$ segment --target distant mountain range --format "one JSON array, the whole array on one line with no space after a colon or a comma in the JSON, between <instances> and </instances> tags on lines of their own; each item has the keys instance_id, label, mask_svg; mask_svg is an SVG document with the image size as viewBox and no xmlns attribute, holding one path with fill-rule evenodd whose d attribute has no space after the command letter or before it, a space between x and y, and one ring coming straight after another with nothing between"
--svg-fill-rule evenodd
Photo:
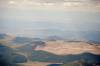
<instances>
[{"instance_id":1,"label":"distant mountain range","mask_svg":"<svg viewBox=\"0 0 100 66\"><path fill-rule=\"evenodd\" d=\"M2 33L1 35L0 33L0 39L3 39L7 37L7 35Z\"/></svg>"},{"instance_id":2,"label":"distant mountain range","mask_svg":"<svg viewBox=\"0 0 100 66\"><path fill-rule=\"evenodd\" d=\"M66 34L64 38L64 36L60 37L62 36L52 35L47 37L41 38L36 38L38 37L32 38L26 37L14 36L14 38L13 39L9 37L9 39L13 40L10 42L13 42L15 44L26 44L31 43L35 41L54 41L58 40L71 41L83 41L91 43L99 44L99 42L100 44L99 39L95 33L95 35L91 35L91 36L87 33L86 35L88 36L85 36L85 39L77 38L76 39L74 38L72 39L71 37L67 37ZM0 34L0 39L4 39L9 36L11 35L3 34L4 33ZM68 31L68 33L69 33L69 32ZM96 39L96 37L97 37L97 38Z\"/></svg>"},{"instance_id":3,"label":"distant mountain range","mask_svg":"<svg viewBox=\"0 0 100 66\"><path fill-rule=\"evenodd\" d=\"M21 44L28 43L32 42L32 39L31 38L23 37L17 37L11 41L14 43L20 43Z\"/></svg>"}]
</instances>

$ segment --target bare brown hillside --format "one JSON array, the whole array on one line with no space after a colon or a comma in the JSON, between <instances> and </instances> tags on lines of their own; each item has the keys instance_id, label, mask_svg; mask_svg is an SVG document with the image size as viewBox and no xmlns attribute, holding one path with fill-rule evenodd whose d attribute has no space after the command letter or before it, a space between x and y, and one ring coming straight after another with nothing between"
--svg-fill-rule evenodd
<instances>
[{"instance_id":1,"label":"bare brown hillside","mask_svg":"<svg viewBox=\"0 0 100 66\"><path fill-rule=\"evenodd\" d=\"M100 50L99 52L100 48L100 45L96 45L90 44L86 42L71 42L57 41L48 41L50 42L46 42L46 46L42 47L38 47L34 50L40 50L49 52L59 55L64 55L73 54L77 54L81 53L88 52L95 54L100 54Z\"/></svg>"}]
</instances>

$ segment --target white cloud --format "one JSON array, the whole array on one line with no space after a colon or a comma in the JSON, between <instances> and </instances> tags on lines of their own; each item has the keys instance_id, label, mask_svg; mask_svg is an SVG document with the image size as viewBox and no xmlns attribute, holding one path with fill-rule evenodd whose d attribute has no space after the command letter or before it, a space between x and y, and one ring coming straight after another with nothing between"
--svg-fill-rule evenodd
<instances>
[{"instance_id":1,"label":"white cloud","mask_svg":"<svg viewBox=\"0 0 100 66\"><path fill-rule=\"evenodd\" d=\"M9 4L15 4L15 1L9 1Z\"/></svg>"},{"instance_id":2,"label":"white cloud","mask_svg":"<svg viewBox=\"0 0 100 66\"><path fill-rule=\"evenodd\" d=\"M27 9L32 8L30 9L38 8L42 9L46 8L51 9L49 8L56 9L62 9L66 10L67 7L67 11L69 9L74 9L75 8L77 10L75 7L77 7L80 11L82 9L86 10L88 7L92 9L87 9L89 10L93 9L96 10L93 8L97 8L99 11L100 9L99 5L100 7L100 2L99 4L100 0L0 0L0 7L2 7L6 8L4 7L8 8L12 8L25 9L23 8Z\"/></svg>"}]
</instances>

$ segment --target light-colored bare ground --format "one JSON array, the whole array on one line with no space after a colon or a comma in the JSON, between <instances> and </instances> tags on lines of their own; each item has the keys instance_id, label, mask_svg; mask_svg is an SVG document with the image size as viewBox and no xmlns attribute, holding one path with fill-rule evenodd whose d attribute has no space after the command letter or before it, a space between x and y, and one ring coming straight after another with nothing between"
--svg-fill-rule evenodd
<instances>
[{"instance_id":1,"label":"light-colored bare ground","mask_svg":"<svg viewBox=\"0 0 100 66\"><path fill-rule=\"evenodd\" d=\"M85 42L71 42L57 41L50 41L46 43L46 46L42 47L38 47L34 50L40 50L49 52L59 55L63 55L74 54L78 54L86 52L89 52L95 54L100 54L100 45L92 45Z\"/></svg>"},{"instance_id":2,"label":"light-colored bare ground","mask_svg":"<svg viewBox=\"0 0 100 66\"><path fill-rule=\"evenodd\" d=\"M59 63L54 63L42 62L32 62L30 61L26 63L22 63L18 65L25 66L46 66L50 64L61 64Z\"/></svg>"}]
</instances>

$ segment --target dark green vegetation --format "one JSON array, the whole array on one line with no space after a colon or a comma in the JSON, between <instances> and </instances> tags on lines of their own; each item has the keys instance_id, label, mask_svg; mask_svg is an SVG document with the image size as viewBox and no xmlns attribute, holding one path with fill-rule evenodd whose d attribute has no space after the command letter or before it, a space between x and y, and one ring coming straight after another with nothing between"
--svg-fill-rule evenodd
<instances>
[{"instance_id":1,"label":"dark green vegetation","mask_svg":"<svg viewBox=\"0 0 100 66\"><path fill-rule=\"evenodd\" d=\"M100 62L96 63L97 62L93 63L90 63L83 59L81 59L81 60L73 62L67 63L65 63L59 66L100 66Z\"/></svg>"},{"instance_id":2,"label":"dark green vegetation","mask_svg":"<svg viewBox=\"0 0 100 66\"><path fill-rule=\"evenodd\" d=\"M26 57L18 54L17 54L10 48L1 44L0 45L0 66L16 66L18 65L15 63L20 63L27 62L27 59L25 58Z\"/></svg>"},{"instance_id":3,"label":"dark green vegetation","mask_svg":"<svg viewBox=\"0 0 100 66\"><path fill-rule=\"evenodd\" d=\"M47 62L53 62L64 63L69 62L78 61L82 59L85 59L83 60L89 63L99 63L100 61L100 55L96 55L89 53L85 53L74 55L63 55L65 56L57 55L47 52L43 51L33 51L32 56L32 60L34 61Z\"/></svg>"},{"instance_id":4,"label":"dark green vegetation","mask_svg":"<svg viewBox=\"0 0 100 66\"><path fill-rule=\"evenodd\" d=\"M25 56L17 54L13 54L13 62L16 63L23 63L27 62L27 58Z\"/></svg>"},{"instance_id":5,"label":"dark green vegetation","mask_svg":"<svg viewBox=\"0 0 100 66\"><path fill-rule=\"evenodd\" d=\"M9 47L3 46L1 43L0 46L0 66L12 66L17 65L11 61L13 61L12 56L12 51Z\"/></svg>"},{"instance_id":6,"label":"dark green vegetation","mask_svg":"<svg viewBox=\"0 0 100 66\"><path fill-rule=\"evenodd\" d=\"M71 62L67 62L63 64L51 64L47 66L100 66L100 62L96 62L90 63L83 59L82 59L75 61Z\"/></svg>"},{"instance_id":7,"label":"dark green vegetation","mask_svg":"<svg viewBox=\"0 0 100 66\"><path fill-rule=\"evenodd\" d=\"M47 65L50 66L61 66L63 64L49 64L51 65Z\"/></svg>"},{"instance_id":8,"label":"dark green vegetation","mask_svg":"<svg viewBox=\"0 0 100 66\"><path fill-rule=\"evenodd\" d=\"M79 64L71 63L67 63L60 65L61 66L81 66Z\"/></svg>"}]
</instances>

